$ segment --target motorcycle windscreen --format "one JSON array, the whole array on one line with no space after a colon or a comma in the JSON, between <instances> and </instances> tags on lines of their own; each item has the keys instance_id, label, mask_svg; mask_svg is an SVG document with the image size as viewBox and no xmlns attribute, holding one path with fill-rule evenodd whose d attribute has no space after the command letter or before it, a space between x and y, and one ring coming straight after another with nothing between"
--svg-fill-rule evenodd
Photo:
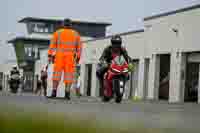
<instances>
[{"instance_id":1,"label":"motorcycle windscreen","mask_svg":"<svg viewBox=\"0 0 200 133\"><path fill-rule=\"evenodd\" d=\"M114 62L118 65L121 66L125 64L126 62L125 58L122 56L117 56L114 58Z\"/></svg>"}]
</instances>

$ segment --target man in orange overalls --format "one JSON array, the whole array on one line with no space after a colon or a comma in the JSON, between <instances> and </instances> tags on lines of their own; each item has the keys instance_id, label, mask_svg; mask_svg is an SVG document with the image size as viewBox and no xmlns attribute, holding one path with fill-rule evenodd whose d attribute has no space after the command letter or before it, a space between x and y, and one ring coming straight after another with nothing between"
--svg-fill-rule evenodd
<instances>
[{"instance_id":1,"label":"man in orange overalls","mask_svg":"<svg viewBox=\"0 0 200 133\"><path fill-rule=\"evenodd\" d=\"M75 82L75 68L77 63L79 62L81 53L82 45L79 33L72 29L72 23L70 19L65 19L61 28L58 29L53 35L50 46L48 51L48 55L49 61L54 63L54 70L52 79L53 81L53 89L51 97L56 97L57 89L60 79L61 81L62 72L64 71L65 94L65 98L69 100L70 100L70 89L73 82Z\"/></svg>"}]
</instances>

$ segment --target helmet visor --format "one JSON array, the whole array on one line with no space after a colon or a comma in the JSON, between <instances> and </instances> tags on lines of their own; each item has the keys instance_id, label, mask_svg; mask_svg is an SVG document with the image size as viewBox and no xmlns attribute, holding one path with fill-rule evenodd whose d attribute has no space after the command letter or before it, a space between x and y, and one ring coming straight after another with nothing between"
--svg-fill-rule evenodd
<instances>
[{"instance_id":1,"label":"helmet visor","mask_svg":"<svg viewBox=\"0 0 200 133\"><path fill-rule=\"evenodd\" d=\"M121 41L112 41L112 47L116 48L121 47Z\"/></svg>"}]
</instances>

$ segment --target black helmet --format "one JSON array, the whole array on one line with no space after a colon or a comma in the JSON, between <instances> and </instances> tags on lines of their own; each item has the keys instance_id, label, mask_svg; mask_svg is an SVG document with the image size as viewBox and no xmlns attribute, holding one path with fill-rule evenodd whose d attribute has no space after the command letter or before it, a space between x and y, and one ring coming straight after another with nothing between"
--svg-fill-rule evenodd
<instances>
[{"instance_id":1,"label":"black helmet","mask_svg":"<svg viewBox=\"0 0 200 133\"><path fill-rule=\"evenodd\" d=\"M122 37L121 39L120 35L116 35L111 38L111 42L112 46L115 46L118 47L116 46L121 47L122 41Z\"/></svg>"},{"instance_id":2,"label":"black helmet","mask_svg":"<svg viewBox=\"0 0 200 133\"><path fill-rule=\"evenodd\" d=\"M16 70L17 69L17 65L14 65L12 68Z\"/></svg>"},{"instance_id":3,"label":"black helmet","mask_svg":"<svg viewBox=\"0 0 200 133\"><path fill-rule=\"evenodd\" d=\"M72 25L72 21L69 19L64 19L63 24L64 26L71 27Z\"/></svg>"}]
</instances>

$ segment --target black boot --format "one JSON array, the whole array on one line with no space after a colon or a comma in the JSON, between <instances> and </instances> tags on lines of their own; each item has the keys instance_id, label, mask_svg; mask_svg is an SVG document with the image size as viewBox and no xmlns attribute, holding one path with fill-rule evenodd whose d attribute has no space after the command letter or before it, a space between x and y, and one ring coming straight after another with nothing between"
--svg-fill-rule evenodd
<instances>
[{"instance_id":1,"label":"black boot","mask_svg":"<svg viewBox=\"0 0 200 133\"><path fill-rule=\"evenodd\" d=\"M51 98L55 98L57 94L57 90L53 90L51 96Z\"/></svg>"},{"instance_id":2,"label":"black boot","mask_svg":"<svg viewBox=\"0 0 200 133\"><path fill-rule=\"evenodd\" d=\"M72 99L70 97L70 92L65 91L65 98L68 100Z\"/></svg>"}]
</instances>

